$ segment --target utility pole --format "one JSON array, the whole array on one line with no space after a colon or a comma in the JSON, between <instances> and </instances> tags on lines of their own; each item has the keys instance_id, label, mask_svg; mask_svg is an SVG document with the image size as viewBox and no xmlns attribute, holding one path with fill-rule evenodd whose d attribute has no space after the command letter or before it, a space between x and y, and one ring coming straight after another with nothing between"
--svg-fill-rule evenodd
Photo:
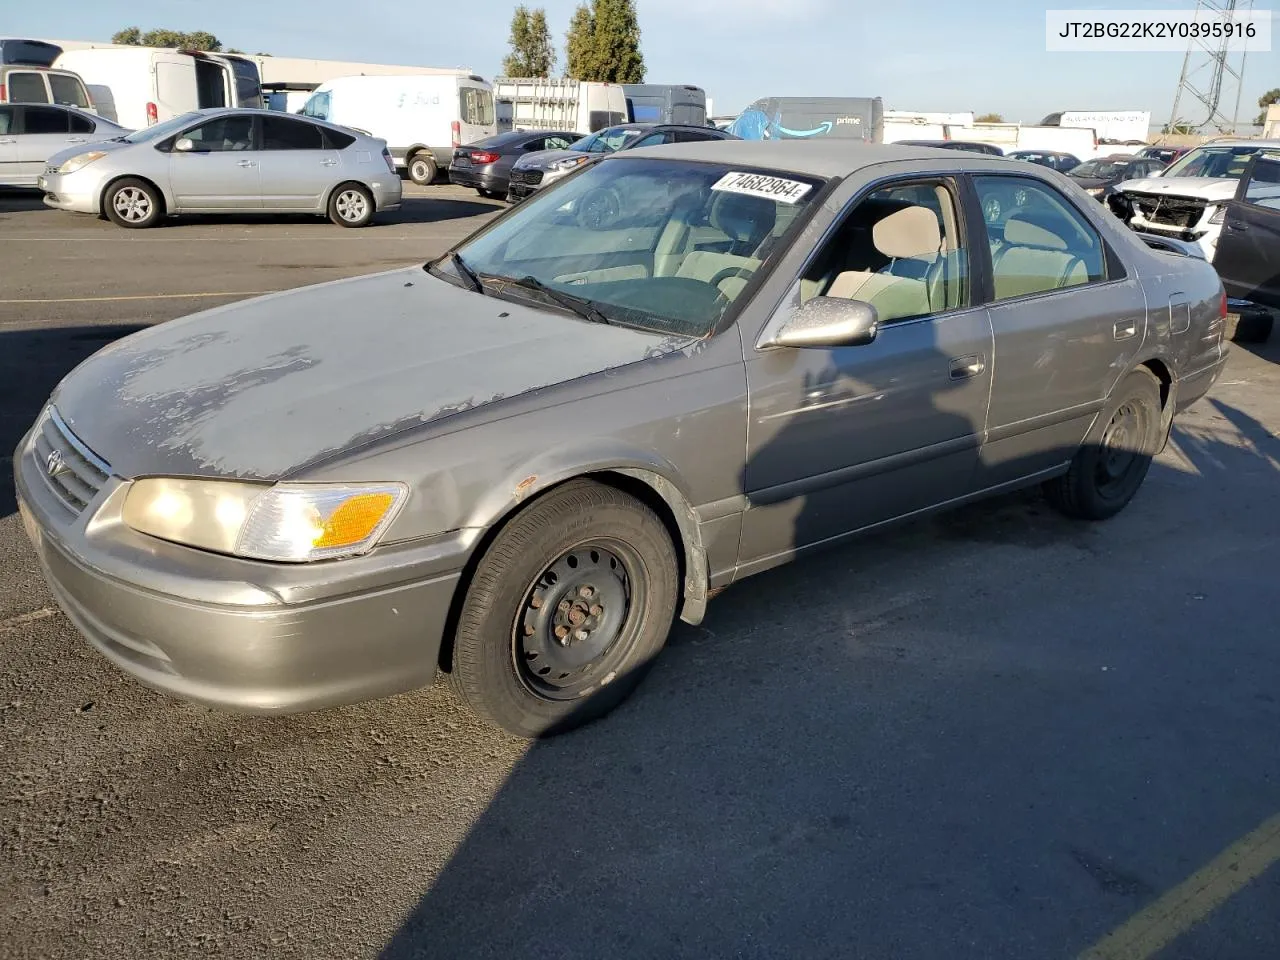
<instances>
[{"instance_id":1,"label":"utility pole","mask_svg":"<svg viewBox=\"0 0 1280 960\"><path fill-rule=\"evenodd\" d=\"M1189 42L1175 96L1169 124L1170 133L1184 126L1196 131L1209 126L1215 127L1219 133L1235 134L1242 91L1246 51L1242 49L1232 51L1229 38L1193 38ZM1253 0L1197 0L1196 13L1211 13L1226 19L1236 19L1252 12ZM1205 118L1196 123L1180 114L1185 94L1187 100L1186 109Z\"/></svg>"}]
</instances>

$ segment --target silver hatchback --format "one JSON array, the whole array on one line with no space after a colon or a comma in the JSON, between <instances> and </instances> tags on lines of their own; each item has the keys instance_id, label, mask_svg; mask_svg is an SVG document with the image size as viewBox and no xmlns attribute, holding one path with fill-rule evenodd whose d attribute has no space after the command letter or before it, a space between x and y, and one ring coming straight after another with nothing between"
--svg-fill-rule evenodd
<instances>
[{"instance_id":1,"label":"silver hatchback","mask_svg":"<svg viewBox=\"0 0 1280 960\"><path fill-rule=\"evenodd\" d=\"M124 228L153 227L167 216L194 213L267 213L294 212L324 215L343 227L364 227L379 211L396 209L401 203L402 189L385 142L343 127L264 110L216 109L196 111L107 142L65 150L52 156L37 184L45 193L44 203L53 208L105 216Z\"/></svg>"}]
</instances>

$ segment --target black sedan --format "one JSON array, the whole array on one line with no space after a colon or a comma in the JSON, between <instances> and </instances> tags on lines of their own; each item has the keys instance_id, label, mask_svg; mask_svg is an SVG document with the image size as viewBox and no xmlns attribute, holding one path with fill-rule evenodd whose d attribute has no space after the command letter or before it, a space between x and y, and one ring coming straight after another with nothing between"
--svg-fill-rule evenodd
<instances>
[{"instance_id":1,"label":"black sedan","mask_svg":"<svg viewBox=\"0 0 1280 960\"><path fill-rule=\"evenodd\" d=\"M1007 153L1006 158L1018 160L1048 167L1064 173L1080 165L1081 161L1073 154L1055 151L1027 150L1020 150Z\"/></svg>"},{"instance_id":2,"label":"black sedan","mask_svg":"<svg viewBox=\"0 0 1280 960\"><path fill-rule=\"evenodd\" d=\"M903 140L896 143L903 145L958 150L985 154L993 156L1004 156L1003 149L989 143L954 140Z\"/></svg>"},{"instance_id":3,"label":"black sedan","mask_svg":"<svg viewBox=\"0 0 1280 960\"><path fill-rule=\"evenodd\" d=\"M1116 154L1087 161L1067 172L1068 176L1092 196L1105 204L1107 196L1115 185L1124 181L1152 177L1165 168L1166 164L1157 159L1140 157L1127 154Z\"/></svg>"},{"instance_id":4,"label":"black sedan","mask_svg":"<svg viewBox=\"0 0 1280 960\"><path fill-rule=\"evenodd\" d=\"M505 198L509 188L510 172L513 165L520 157L539 151L565 149L583 138L584 134L568 131L545 131L515 131L507 132L456 148L449 169L449 178L452 183L475 188L481 196L494 199Z\"/></svg>"}]
</instances>

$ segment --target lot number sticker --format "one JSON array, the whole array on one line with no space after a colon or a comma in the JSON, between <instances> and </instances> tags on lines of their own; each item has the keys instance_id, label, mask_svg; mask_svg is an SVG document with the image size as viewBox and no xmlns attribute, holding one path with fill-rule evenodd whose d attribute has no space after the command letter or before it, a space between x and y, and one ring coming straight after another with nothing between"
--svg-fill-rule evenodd
<instances>
[{"instance_id":1,"label":"lot number sticker","mask_svg":"<svg viewBox=\"0 0 1280 960\"><path fill-rule=\"evenodd\" d=\"M741 172L729 172L712 186L712 191L729 192L775 200L782 203L794 204L811 190L811 185L801 182L773 176Z\"/></svg>"}]
</instances>

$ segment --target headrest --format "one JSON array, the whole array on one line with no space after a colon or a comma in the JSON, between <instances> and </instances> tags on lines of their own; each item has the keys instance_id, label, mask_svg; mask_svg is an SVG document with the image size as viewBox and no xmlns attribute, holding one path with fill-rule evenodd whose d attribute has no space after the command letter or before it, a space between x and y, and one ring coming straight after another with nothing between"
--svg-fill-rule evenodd
<instances>
[{"instance_id":1,"label":"headrest","mask_svg":"<svg viewBox=\"0 0 1280 960\"><path fill-rule=\"evenodd\" d=\"M774 201L748 195L723 192L713 202L709 215L710 224L737 242L750 240L761 241L772 232L776 221L776 210Z\"/></svg>"},{"instance_id":2,"label":"headrest","mask_svg":"<svg viewBox=\"0 0 1280 960\"><path fill-rule=\"evenodd\" d=\"M881 254L895 259L933 255L939 252L942 242L937 216L931 210L921 206L911 206L894 213L875 223L872 230L873 243Z\"/></svg>"},{"instance_id":3,"label":"headrest","mask_svg":"<svg viewBox=\"0 0 1280 960\"><path fill-rule=\"evenodd\" d=\"M1004 229L1004 240L1012 245L1028 246L1058 251L1068 250L1068 244L1061 236L1044 227L1015 216L1006 221Z\"/></svg>"}]
</instances>

